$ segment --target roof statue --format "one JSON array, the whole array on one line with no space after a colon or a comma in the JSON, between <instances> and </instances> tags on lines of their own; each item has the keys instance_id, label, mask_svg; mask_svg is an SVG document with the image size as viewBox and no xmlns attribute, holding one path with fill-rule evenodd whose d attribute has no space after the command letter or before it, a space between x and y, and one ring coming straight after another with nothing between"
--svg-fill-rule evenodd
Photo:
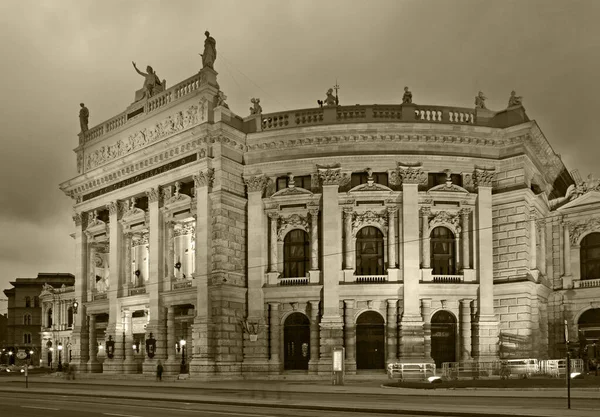
<instances>
[{"instance_id":1,"label":"roof statue","mask_svg":"<svg viewBox=\"0 0 600 417\"><path fill-rule=\"evenodd\" d=\"M79 116L80 122L81 132L85 132L88 130L89 110L87 107L85 107L84 103L80 103L81 108L79 112Z\"/></svg>"},{"instance_id":2,"label":"roof statue","mask_svg":"<svg viewBox=\"0 0 600 417\"><path fill-rule=\"evenodd\" d=\"M323 105L330 106L336 106L340 103L338 97L333 95L333 88L329 88L326 94L326 97L324 101L321 100L317 100L317 102L321 108Z\"/></svg>"},{"instance_id":3,"label":"roof statue","mask_svg":"<svg viewBox=\"0 0 600 417\"><path fill-rule=\"evenodd\" d=\"M486 98L483 93L484 92L479 91L478 95L475 98L475 108L482 109L487 109L486 105L485 107L485 102Z\"/></svg>"},{"instance_id":4,"label":"roof statue","mask_svg":"<svg viewBox=\"0 0 600 417\"><path fill-rule=\"evenodd\" d=\"M161 82L159 78L150 65L146 69L147 73L142 72L137 68L136 63L132 61L132 63L137 73L143 76L145 79L142 89L140 90L143 94L139 95L136 91L136 101L142 98L149 98L156 94L165 90L165 81Z\"/></svg>"},{"instance_id":5,"label":"roof statue","mask_svg":"<svg viewBox=\"0 0 600 417\"><path fill-rule=\"evenodd\" d=\"M516 92L513 90L511 93L508 104L508 107L517 106L521 106L522 104L522 96L516 96Z\"/></svg>"},{"instance_id":6,"label":"roof statue","mask_svg":"<svg viewBox=\"0 0 600 417\"><path fill-rule=\"evenodd\" d=\"M258 98L253 98L250 100L253 105L254 106L250 107L250 114L253 115L257 115L262 114L262 108L259 103L260 103L260 99Z\"/></svg>"},{"instance_id":7,"label":"roof statue","mask_svg":"<svg viewBox=\"0 0 600 417\"><path fill-rule=\"evenodd\" d=\"M412 94L407 86L404 87L404 92L402 100L402 104L411 104L412 102Z\"/></svg>"},{"instance_id":8,"label":"roof statue","mask_svg":"<svg viewBox=\"0 0 600 417\"><path fill-rule=\"evenodd\" d=\"M216 48L216 42L214 38L210 36L210 34L207 30L205 33L206 38L204 42L204 51L201 55L202 59L203 68L208 67L214 70L214 63L216 59L217 55Z\"/></svg>"},{"instance_id":9,"label":"roof statue","mask_svg":"<svg viewBox=\"0 0 600 417\"><path fill-rule=\"evenodd\" d=\"M216 104L215 108L220 106L224 107L228 109L229 108L225 101L227 98L227 96L221 91L220 90L215 98Z\"/></svg>"}]
</instances>

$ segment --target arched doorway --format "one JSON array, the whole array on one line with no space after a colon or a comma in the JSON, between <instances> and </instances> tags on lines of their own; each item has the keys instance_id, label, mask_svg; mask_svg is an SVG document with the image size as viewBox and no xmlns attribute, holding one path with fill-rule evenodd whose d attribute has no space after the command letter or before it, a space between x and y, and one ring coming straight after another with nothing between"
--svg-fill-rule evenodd
<instances>
[{"instance_id":1,"label":"arched doorway","mask_svg":"<svg viewBox=\"0 0 600 417\"><path fill-rule=\"evenodd\" d=\"M441 368L443 362L452 362L456 361L456 333L457 325L455 317L450 312L442 310L435 313L431 320L431 355L437 367Z\"/></svg>"},{"instance_id":2,"label":"arched doorway","mask_svg":"<svg viewBox=\"0 0 600 417\"><path fill-rule=\"evenodd\" d=\"M368 311L363 313L357 318L356 329L356 359L357 369L383 369L385 366L385 327L384 321L381 315L374 311Z\"/></svg>"},{"instance_id":3,"label":"arched doorway","mask_svg":"<svg viewBox=\"0 0 600 417\"><path fill-rule=\"evenodd\" d=\"M310 324L309 320L304 314L296 312L289 315L284 322L284 370L308 370L308 364L310 357Z\"/></svg>"},{"instance_id":4,"label":"arched doorway","mask_svg":"<svg viewBox=\"0 0 600 417\"><path fill-rule=\"evenodd\" d=\"M589 360L594 359L600 359L600 308L586 310L580 317L578 321L578 328L581 336L580 337L579 343L585 345L585 347L580 346L582 356Z\"/></svg>"}]
</instances>

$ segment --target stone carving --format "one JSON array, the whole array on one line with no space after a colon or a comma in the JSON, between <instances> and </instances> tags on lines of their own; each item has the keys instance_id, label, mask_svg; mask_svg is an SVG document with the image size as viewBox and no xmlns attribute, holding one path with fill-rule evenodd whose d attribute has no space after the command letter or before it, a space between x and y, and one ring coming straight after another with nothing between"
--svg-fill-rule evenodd
<instances>
[{"instance_id":1,"label":"stone carving","mask_svg":"<svg viewBox=\"0 0 600 417\"><path fill-rule=\"evenodd\" d=\"M40 294L40 297L47 294L51 294L54 292L54 288L50 285L46 283L44 283L42 287L42 290Z\"/></svg>"},{"instance_id":2,"label":"stone carving","mask_svg":"<svg viewBox=\"0 0 600 417\"><path fill-rule=\"evenodd\" d=\"M98 214L97 210L94 210L88 213L88 228L105 223L98 219Z\"/></svg>"},{"instance_id":3,"label":"stone carving","mask_svg":"<svg viewBox=\"0 0 600 417\"><path fill-rule=\"evenodd\" d=\"M178 180L172 187L168 187L163 190L163 202L165 205L172 204L179 201L185 200L189 200L190 198L189 196L180 193L181 184Z\"/></svg>"},{"instance_id":4,"label":"stone carving","mask_svg":"<svg viewBox=\"0 0 600 417\"><path fill-rule=\"evenodd\" d=\"M89 170L112 160L123 156L139 149L165 137L198 124L201 116L199 105L192 105L187 110L178 112L149 128L145 128L137 132L130 134L126 140L121 139L114 144L103 146L88 155L85 160L85 169Z\"/></svg>"},{"instance_id":5,"label":"stone carving","mask_svg":"<svg viewBox=\"0 0 600 417\"><path fill-rule=\"evenodd\" d=\"M397 172L397 178L401 179L401 184L419 184L427 180L427 176L420 165L410 166L404 166L398 163Z\"/></svg>"},{"instance_id":6,"label":"stone carving","mask_svg":"<svg viewBox=\"0 0 600 417\"><path fill-rule=\"evenodd\" d=\"M181 227L175 228L174 231L174 237L189 235L194 235L195 233L195 226L193 222L187 222L182 224L181 223Z\"/></svg>"},{"instance_id":7,"label":"stone carving","mask_svg":"<svg viewBox=\"0 0 600 417\"><path fill-rule=\"evenodd\" d=\"M214 168L210 168L205 171L201 171L197 174L193 176L196 188L204 186L207 186L212 187L214 180Z\"/></svg>"},{"instance_id":8,"label":"stone carving","mask_svg":"<svg viewBox=\"0 0 600 417\"><path fill-rule=\"evenodd\" d=\"M118 201L112 201L106 206L109 211L109 213L111 216L119 213L120 205Z\"/></svg>"},{"instance_id":9,"label":"stone carving","mask_svg":"<svg viewBox=\"0 0 600 417\"><path fill-rule=\"evenodd\" d=\"M481 187L492 187L495 179L495 173L493 170L476 168L473 173L473 183L476 188Z\"/></svg>"},{"instance_id":10,"label":"stone carving","mask_svg":"<svg viewBox=\"0 0 600 417\"><path fill-rule=\"evenodd\" d=\"M574 200L583 195L593 191L600 192L600 180L595 178L591 174L587 176L587 181L581 181L576 184L573 184L568 187L564 197L560 197L549 201L550 208L554 209L570 201Z\"/></svg>"},{"instance_id":11,"label":"stone carving","mask_svg":"<svg viewBox=\"0 0 600 417\"><path fill-rule=\"evenodd\" d=\"M75 212L72 217L75 224L78 227L82 225L83 218L82 213L81 213Z\"/></svg>"},{"instance_id":12,"label":"stone carving","mask_svg":"<svg viewBox=\"0 0 600 417\"><path fill-rule=\"evenodd\" d=\"M229 107L225 102L225 101L227 98L227 96L221 91L219 91L216 96L215 99L215 107L219 107L221 106L226 108L229 109Z\"/></svg>"},{"instance_id":13,"label":"stone carving","mask_svg":"<svg viewBox=\"0 0 600 417\"><path fill-rule=\"evenodd\" d=\"M452 213L445 211L434 212L432 217L429 220L429 231L438 226L443 226L448 227L458 234L461 232L461 227L460 225L461 221L459 213Z\"/></svg>"},{"instance_id":14,"label":"stone carving","mask_svg":"<svg viewBox=\"0 0 600 417\"><path fill-rule=\"evenodd\" d=\"M247 187L248 192L255 192L259 191L262 192L265 188L269 182L269 178L265 175L257 175L249 177L244 177L244 181Z\"/></svg>"},{"instance_id":15,"label":"stone carving","mask_svg":"<svg viewBox=\"0 0 600 417\"><path fill-rule=\"evenodd\" d=\"M258 98L253 98L250 100L252 104L252 107L250 107L250 114L253 115L258 115L262 114L262 108L259 103L260 103L260 99Z\"/></svg>"},{"instance_id":16,"label":"stone carving","mask_svg":"<svg viewBox=\"0 0 600 417\"><path fill-rule=\"evenodd\" d=\"M77 170L78 174L82 173L83 165L84 162L83 157L83 153L82 151L78 151L77 154Z\"/></svg>"},{"instance_id":17,"label":"stone carving","mask_svg":"<svg viewBox=\"0 0 600 417\"><path fill-rule=\"evenodd\" d=\"M402 100L402 104L411 104L412 102L412 94L407 86L404 87L404 92Z\"/></svg>"},{"instance_id":18,"label":"stone carving","mask_svg":"<svg viewBox=\"0 0 600 417\"><path fill-rule=\"evenodd\" d=\"M480 109L485 109L487 108L485 104L486 97L484 96L483 92L479 91L478 95L475 98L475 108Z\"/></svg>"},{"instance_id":19,"label":"stone carving","mask_svg":"<svg viewBox=\"0 0 600 417\"><path fill-rule=\"evenodd\" d=\"M79 112L79 116L81 132L83 133L87 131L88 129L89 113L90 115L89 110L84 104L85 103L80 103L81 108Z\"/></svg>"},{"instance_id":20,"label":"stone carving","mask_svg":"<svg viewBox=\"0 0 600 417\"><path fill-rule=\"evenodd\" d=\"M142 72L137 68L136 63L132 61L133 66L137 73L144 77L145 79L142 89L143 91L143 95L139 99L136 95L136 102L143 98L150 98L155 94L164 91L164 83L162 83L157 75L151 66L147 66L146 70L147 73Z\"/></svg>"},{"instance_id":21,"label":"stone carving","mask_svg":"<svg viewBox=\"0 0 600 417\"><path fill-rule=\"evenodd\" d=\"M148 202L151 203L159 201L160 195L160 188L158 187L154 187L146 191L146 194L148 198Z\"/></svg>"},{"instance_id":22,"label":"stone carving","mask_svg":"<svg viewBox=\"0 0 600 417\"><path fill-rule=\"evenodd\" d=\"M342 174L340 165L330 166L317 166L317 170L318 176L322 186L329 185L336 185L341 186L346 183L349 179L347 174Z\"/></svg>"},{"instance_id":23,"label":"stone carving","mask_svg":"<svg viewBox=\"0 0 600 417\"><path fill-rule=\"evenodd\" d=\"M508 104L508 107L517 106L521 106L522 104L522 96L516 96L516 92L513 90L511 93Z\"/></svg>"},{"instance_id":24,"label":"stone carving","mask_svg":"<svg viewBox=\"0 0 600 417\"><path fill-rule=\"evenodd\" d=\"M301 229L308 232L308 221L306 216L302 216L298 214L294 214L285 217L280 215L278 218L278 240L282 241L289 230L294 229Z\"/></svg>"},{"instance_id":25,"label":"stone carving","mask_svg":"<svg viewBox=\"0 0 600 417\"><path fill-rule=\"evenodd\" d=\"M148 245L149 243L149 233L147 232L143 232L141 233L132 235L131 245L132 247L144 245Z\"/></svg>"},{"instance_id":26,"label":"stone carving","mask_svg":"<svg viewBox=\"0 0 600 417\"><path fill-rule=\"evenodd\" d=\"M214 63L216 59L217 55L216 48L216 40L212 37L210 35L209 31L205 31L206 38L204 42L204 53L200 54L202 59L203 68L207 67L213 69L214 69Z\"/></svg>"},{"instance_id":27,"label":"stone carving","mask_svg":"<svg viewBox=\"0 0 600 417\"><path fill-rule=\"evenodd\" d=\"M573 222L569 223L569 231L570 241L572 245L578 245L582 236L587 235L588 233L600 231L600 218L594 217L583 221L577 222Z\"/></svg>"},{"instance_id":28,"label":"stone carving","mask_svg":"<svg viewBox=\"0 0 600 417\"><path fill-rule=\"evenodd\" d=\"M326 94L326 97L324 101L320 100L317 100L317 102L321 108L323 105L330 106L336 106L340 103L338 97L334 96L333 93L333 88L329 88Z\"/></svg>"},{"instance_id":29,"label":"stone carving","mask_svg":"<svg viewBox=\"0 0 600 417\"><path fill-rule=\"evenodd\" d=\"M353 213L352 226L352 234L355 236L358 231L362 228L366 226L371 226L375 225L382 229L385 233L387 232L388 218L387 209L380 212L376 212L371 210L368 210L362 213Z\"/></svg>"},{"instance_id":30,"label":"stone carving","mask_svg":"<svg viewBox=\"0 0 600 417\"><path fill-rule=\"evenodd\" d=\"M133 197L128 201L124 202L124 208L123 206L124 211L123 218L130 217L137 215L142 215L146 213L141 209L136 207L137 198Z\"/></svg>"}]
</instances>

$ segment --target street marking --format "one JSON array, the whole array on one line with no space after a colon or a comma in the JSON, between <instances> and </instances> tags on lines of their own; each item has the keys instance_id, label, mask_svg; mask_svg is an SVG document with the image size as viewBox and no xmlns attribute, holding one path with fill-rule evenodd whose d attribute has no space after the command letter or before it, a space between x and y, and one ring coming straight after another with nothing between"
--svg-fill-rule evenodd
<instances>
[{"instance_id":1,"label":"street marking","mask_svg":"<svg viewBox=\"0 0 600 417\"><path fill-rule=\"evenodd\" d=\"M60 409L56 408L45 407L33 406L20 406L23 408L40 409L48 410L52 410L56 411Z\"/></svg>"},{"instance_id":2,"label":"street marking","mask_svg":"<svg viewBox=\"0 0 600 417\"><path fill-rule=\"evenodd\" d=\"M122 414L106 413L102 413L105 415L113 416L126 417L141 417L139 416L132 415Z\"/></svg>"}]
</instances>

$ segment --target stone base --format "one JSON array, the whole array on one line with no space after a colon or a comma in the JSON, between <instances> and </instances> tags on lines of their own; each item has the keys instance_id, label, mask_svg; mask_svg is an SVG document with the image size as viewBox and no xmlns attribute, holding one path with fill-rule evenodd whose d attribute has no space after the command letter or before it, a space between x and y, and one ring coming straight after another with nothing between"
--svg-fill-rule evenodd
<instances>
[{"instance_id":1,"label":"stone base","mask_svg":"<svg viewBox=\"0 0 600 417\"><path fill-rule=\"evenodd\" d=\"M499 360L498 344L499 346L499 323L495 320L495 316L480 316L478 321L472 323L473 350L472 355L474 360L480 362L487 362Z\"/></svg>"},{"instance_id":2,"label":"stone base","mask_svg":"<svg viewBox=\"0 0 600 417\"><path fill-rule=\"evenodd\" d=\"M122 366L123 374L137 374L138 372L138 364L133 360L127 360L123 362Z\"/></svg>"},{"instance_id":3,"label":"stone base","mask_svg":"<svg viewBox=\"0 0 600 417\"><path fill-rule=\"evenodd\" d=\"M102 372L106 374L122 374L123 372L123 362L122 360L113 358L114 359L110 359L106 358L103 364L103 370Z\"/></svg>"},{"instance_id":4,"label":"stone base","mask_svg":"<svg viewBox=\"0 0 600 417\"><path fill-rule=\"evenodd\" d=\"M344 363L345 369L345 373L349 375L355 375L357 372L357 368L356 361L354 360L345 360Z\"/></svg>"},{"instance_id":5,"label":"stone base","mask_svg":"<svg viewBox=\"0 0 600 417\"><path fill-rule=\"evenodd\" d=\"M216 366L214 361L206 359L192 359L189 366L190 377L196 379L207 379L211 376L214 376L216 372Z\"/></svg>"},{"instance_id":6,"label":"stone base","mask_svg":"<svg viewBox=\"0 0 600 417\"><path fill-rule=\"evenodd\" d=\"M87 366L81 369L87 369L88 374L89 373L102 373L103 371L103 364L98 361L93 362L87 361L89 362L85 365Z\"/></svg>"},{"instance_id":7,"label":"stone base","mask_svg":"<svg viewBox=\"0 0 600 417\"><path fill-rule=\"evenodd\" d=\"M159 359L162 362L163 366L163 371L164 373L164 369L165 359L161 358L157 358L155 357L151 359L149 358L145 358L145 359L142 366L142 371L144 375L156 375L157 367Z\"/></svg>"},{"instance_id":8,"label":"stone base","mask_svg":"<svg viewBox=\"0 0 600 417\"><path fill-rule=\"evenodd\" d=\"M80 361L78 360L74 360L69 363L69 365L71 370L76 373L86 373L87 371L87 360ZM43 366L41 367L45 367L47 366Z\"/></svg>"},{"instance_id":9,"label":"stone base","mask_svg":"<svg viewBox=\"0 0 600 417\"><path fill-rule=\"evenodd\" d=\"M236 377L238 378L242 376L241 367L242 367L241 363L237 362L215 362L215 371L219 376L226 377Z\"/></svg>"},{"instance_id":10,"label":"stone base","mask_svg":"<svg viewBox=\"0 0 600 417\"><path fill-rule=\"evenodd\" d=\"M424 343L425 333L424 324L420 316L404 316L399 326L399 337L400 341L399 346L399 362L410 362L421 363L426 362Z\"/></svg>"},{"instance_id":11,"label":"stone base","mask_svg":"<svg viewBox=\"0 0 600 417\"><path fill-rule=\"evenodd\" d=\"M354 274L355 270L353 269L345 269L341 272L343 272L343 281L346 283L351 283L355 282L355 278Z\"/></svg>"},{"instance_id":12,"label":"stone base","mask_svg":"<svg viewBox=\"0 0 600 417\"><path fill-rule=\"evenodd\" d=\"M258 377L265 376L270 373L270 367L271 365L267 359L263 361L244 361L241 366L241 371L244 377L254 377L254 376Z\"/></svg>"},{"instance_id":13,"label":"stone base","mask_svg":"<svg viewBox=\"0 0 600 417\"><path fill-rule=\"evenodd\" d=\"M175 375L179 374L181 366L181 365L180 361L167 361L163 363L163 375Z\"/></svg>"},{"instance_id":14,"label":"stone base","mask_svg":"<svg viewBox=\"0 0 600 417\"><path fill-rule=\"evenodd\" d=\"M309 283L312 284L319 284L320 282L320 278L321 274L320 270L310 270L309 273Z\"/></svg>"},{"instance_id":15,"label":"stone base","mask_svg":"<svg viewBox=\"0 0 600 417\"><path fill-rule=\"evenodd\" d=\"M274 375L279 375L282 371L283 370L282 363L279 361L269 361L269 366L268 364L269 370L269 374ZM309 363L309 369L310 367L310 361Z\"/></svg>"},{"instance_id":16,"label":"stone base","mask_svg":"<svg viewBox=\"0 0 600 417\"><path fill-rule=\"evenodd\" d=\"M308 369L308 373L310 374L314 374L314 375L318 374L318 370L319 360L309 360ZM282 369L280 369L280 372L284 370Z\"/></svg>"}]
</instances>

